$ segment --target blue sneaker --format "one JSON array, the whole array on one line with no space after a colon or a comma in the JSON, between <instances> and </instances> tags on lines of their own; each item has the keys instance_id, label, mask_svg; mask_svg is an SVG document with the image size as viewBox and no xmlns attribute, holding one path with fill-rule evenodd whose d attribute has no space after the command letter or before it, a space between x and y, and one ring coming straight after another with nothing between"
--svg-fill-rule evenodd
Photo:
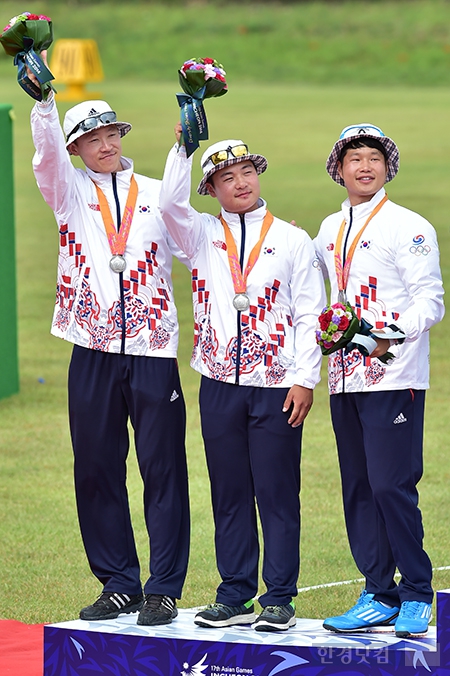
<instances>
[{"instance_id":1,"label":"blue sneaker","mask_svg":"<svg viewBox=\"0 0 450 676\"><path fill-rule=\"evenodd\" d=\"M399 615L395 623L395 632L397 637L404 638L413 637L427 633L429 623L431 619L431 615L432 605L424 602L412 601L404 601L401 606Z\"/></svg>"},{"instance_id":2,"label":"blue sneaker","mask_svg":"<svg viewBox=\"0 0 450 676\"><path fill-rule=\"evenodd\" d=\"M387 607L374 599L374 594L370 594L363 590L356 604L343 615L334 617L327 618L323 623L323 627L328 630L338 633L342 633L371 628L378 626L393 625L400 610L398 607Z\"/></svg>"}]
</instances>

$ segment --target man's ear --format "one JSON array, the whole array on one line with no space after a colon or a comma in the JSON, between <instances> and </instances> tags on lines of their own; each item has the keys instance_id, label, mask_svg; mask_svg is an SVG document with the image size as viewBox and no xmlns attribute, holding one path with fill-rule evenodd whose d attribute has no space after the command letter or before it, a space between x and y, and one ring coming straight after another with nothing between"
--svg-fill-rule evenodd
<instances>
[{"instance_id":1,"label":"man's ear","mask_svg":"<svg viewBox=\"0 0 450 676\"><path fill-rule=\"evenodd\" d=\"M342 165L341 161L338 160L337 165L338 173L342 180L344 180L343 178Z\"/></svg>"},{"instance_id":2,"label":"man's ear","mask_svg":"<svg viewBox=\"0 0 450 676\"><path fill-rule=\"evenodd\" d=\"M206 184L206 188L208 192L208 193L211 197L215 198L217 197L213 184L208 181Z\"/></svg>"},{"instance_id":3,"label":"man's ear","mask_svg":"<svg viewBox=\"0 0 450 676\"><path fill-rule=\"evenodd\" d=\"M79 152L78 147L76 142L74 141L67 146L67 149L70 155L79 156Z\"/></svg>"}]
</instances>

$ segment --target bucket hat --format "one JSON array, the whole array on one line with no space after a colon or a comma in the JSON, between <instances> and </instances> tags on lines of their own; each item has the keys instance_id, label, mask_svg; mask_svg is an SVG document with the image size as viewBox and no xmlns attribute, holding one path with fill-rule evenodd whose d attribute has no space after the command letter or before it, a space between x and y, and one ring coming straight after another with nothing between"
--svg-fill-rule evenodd
<instances>
[{"instance_id":1,"label":"bucket hat","mask_svg":"<svg viewBox=\"0 0 450 676\"><path fill-rule=\"evenodd\" d=\"M326 163L326 170L333 180L340 185L346 186L338 171L338 164L343 147L348 143L354 139L368 137L373 138L380 142L384 148L386 154L387 164L387 173L386 182L391 181L396 175L399 169L399 151L397 146L394 141L385 135L380 128L368 123L364 123L345 127L336 143L335 143Z\"/></svg>"},{"instance_id":2,"label":"bucket hat","mask_svg":"<svg viewBox=\"0 0 450 676\"><path fill-rule=\"evenodd\" d=\"M226 167L246 160L250 160L254 164L257 174L263 173L267 168L267 159L261 155L249 153L248 146L241 140L229 139L221 141L215 143L206 149L201 158L201 166L203 173L203 177L198 186L197 192L202 195L207 195L208 191L206 187L209 178L216 172Z\"/></svg>"},{"instance_id":3,"label":"bucket hat","mask_svg":"<svg viewBox=\"0 0 450 676\"><path fill-rule=\"evenodd\" d=\"M69 109L64 116L63 128L66 139L66 147L81 136L91 131L99 126L106 126L112 124L116 125L119 130L121 138L130 131L132 127L129 123L117 121L115 112L111 108L107 102L99 100L84 101Z\"/></svg>"}]
</instances>

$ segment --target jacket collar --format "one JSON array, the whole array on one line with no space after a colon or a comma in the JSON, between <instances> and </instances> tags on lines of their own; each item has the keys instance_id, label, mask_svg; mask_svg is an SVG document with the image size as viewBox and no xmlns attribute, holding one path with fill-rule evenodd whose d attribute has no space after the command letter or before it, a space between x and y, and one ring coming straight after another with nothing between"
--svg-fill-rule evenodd
<instances>
[{"instance_id":1,"label":"jacket collar","mask_svg":"<svg viewBox=\"0 0 450 676\"><path fill-rule=\"evenodd\" d=\"M260 206L256 209L252 211L244 213L246 225L250 225L257 224L260 226L263 219L266 214L267 210L267 203L261 198L259 198ZM240 215L236 213L227 212L222 207L221 212L224 219L230 227L235 226L240 226L241 222Z\"/></svg>"},{"instance_id":2,"label":"jacket collar","mask_svg":"<svg viewBox=\"0 0 450 676\"><path fill-rule=\"evenodd\" d=\"M364 202L353 207L352 208L352 215L354 220L359 219L364 219L368 217L374 209L384 197L386 193L384 186L375 194L369 202ZM348 198L342 203L342 211L347 222L349 221L351 204Z\"/></svg>"},{"instance_id":3,"label":"jacket collar","mask_svg":"<svg viewBox=\"0 0 450 676\"><path fill-rule=\"evenodd\" d=\"M119 187L129 187L134 168L133 161L130 159L122 156L121 161L123 168L122 170L116 173L117 183ZM112 173L102 173L94 172L86 166L86 172L90 179L102 189L111 187Z\"/></svg>"}]
</instances>

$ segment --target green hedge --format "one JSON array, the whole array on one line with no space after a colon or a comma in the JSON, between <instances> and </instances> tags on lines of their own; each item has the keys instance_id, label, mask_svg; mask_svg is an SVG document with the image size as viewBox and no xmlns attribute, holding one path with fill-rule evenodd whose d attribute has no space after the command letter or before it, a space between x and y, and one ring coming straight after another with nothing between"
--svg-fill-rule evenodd
<instances>
[{"instance_id":1,"label":"green hedge","mask_svg":"<svg viewBox=\"0 0 450 676\"><path fill-rule=\"evenodd\" d=\"M244 3L183 3L103 2L50 0L30 3L29 10L44 12L53 17L55 38L94 38L98 43L106 76L167 81L176 77L176 70L184 60L193 56L213 56L224 64L230 79L328 84L337 83L426 86L450 84L450 4L444 0L399 0L346 2ZM2 2L0 7L5 23L10 16L23 10L23 0ZM0 60L0 76L6 73L6 58Z\"/></svg>"}]
</instances>

